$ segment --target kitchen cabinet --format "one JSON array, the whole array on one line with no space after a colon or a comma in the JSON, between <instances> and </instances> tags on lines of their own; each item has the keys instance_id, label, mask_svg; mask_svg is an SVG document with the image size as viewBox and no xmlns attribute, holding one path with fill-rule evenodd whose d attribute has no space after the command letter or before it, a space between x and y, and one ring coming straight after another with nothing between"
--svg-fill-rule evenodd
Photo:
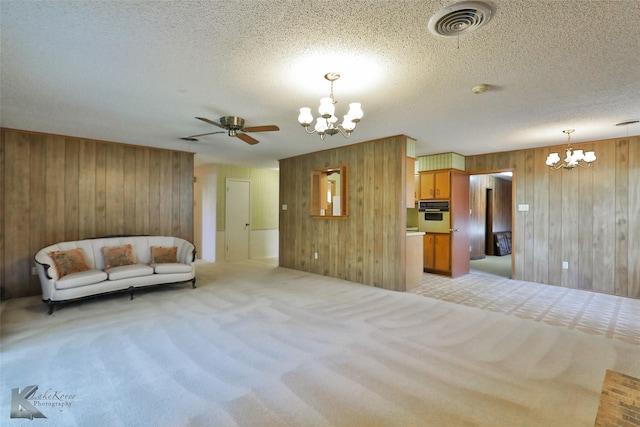
<instances>
[{"instance_id":1,"label":"kitchen cabinet","mask_svg":"<svg viewBox=\"0 0 640 427\"><path fill-rule=\"evenodd\" d=\"M447 273L451 273L451 242L449 233L425 233L423 240L423 265L425 271L434 271Z\"/></svg>"},{"instance_id":2,"label":"kitchen cabinet","mask_svg":"<svg viewBox=\"0 0 640 427\"><path fill-rule=\"evenodd\" d=\"M406 208L415 208L416 198L415 165L415 158L407 157L406 162Z\"/></svg>"},{"instance_id":3,"label":"kitchen cabinet","mask_svg":"<svg viewBox=\"0 0 640 427\"><path fill-rule=\"evenodd\" d=\"M423 267L425 271L448 275L455 277L468 273L470 265L469 260L469 177L466 172L453 169L426 171L419 172L419 188L418 192L420 200L448 200L450 204L449 221L447 229L449 233L435 229L427 232L424 237L423 246Z\"/></svg>"},{"instance_id":4,"label":"kitchen cabinet","mask_svg":"<svg viewBox=\"0 0 640 427\"><path fill-rule=\"evenodd\" d=\"M440 171L424 171L419 173L419 200L440 199L450 199L450 170L442 170Z\"/></svg>"}]
</instances>

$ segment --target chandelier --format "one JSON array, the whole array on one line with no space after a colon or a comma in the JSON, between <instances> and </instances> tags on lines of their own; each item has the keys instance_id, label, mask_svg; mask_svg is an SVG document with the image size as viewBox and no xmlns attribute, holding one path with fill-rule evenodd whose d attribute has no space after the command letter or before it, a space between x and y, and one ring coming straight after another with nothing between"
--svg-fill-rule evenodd
<instances>
[{"instance_id":1,"label":"chandelier","mask_svg":"<svg viewBox=\"0 0 640 427\"><path fill-rule=\"evenodd\" d=\"M571 147L570 136L575 130L573 129L563 130L563 133L567 134L568 142L566 150L566 157L562 163L558 152L551 153L547 156L546 165L555 170L562 168L570 170L577 166L585 168L590 167L592 162L596 160L596 156L594 151L589 151L585 153L583 150L575 150Z\"/></svg>"},{"instance_id":2,"label":"chandelier","mask_svg":"<svg viewBox=\"0 0 640 427\"><path fill-rule=\"evenodd\" d=\"M310 134L317 133L323 141L326 135L332 136L340 132L345 138L349 138L356 125L364 115L360 103L353 103L349 104L349 111L344 117L342 123L338 124L338 118L334 115L336 102L333 92L333 83L340 78L340 74L332 72L324 75L324 78L331 83L330 95L320 99L320 105L318 111L320 115L317 119L314 129L310 130L310 126L314 119L311 113L311 108L306 107L300 108L300 113L298 117L299 123L304 127L306 132Z\"/></svg>"}]
</instances>

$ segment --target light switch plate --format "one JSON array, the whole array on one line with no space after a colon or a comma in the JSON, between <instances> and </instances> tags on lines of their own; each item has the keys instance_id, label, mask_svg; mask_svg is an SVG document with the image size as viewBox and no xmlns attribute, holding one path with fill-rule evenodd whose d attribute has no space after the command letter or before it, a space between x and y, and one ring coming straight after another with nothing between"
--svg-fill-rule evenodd
<instances>
[{"instance_id":1,"label":"light switch plate","mask_svg":"<svg viewBox=\"0 0 640 427\"><path fill-rule=\"evenodd\" d=\"M518 207L518 211L529 211L529 205L527 204L519 204Z\"/></svg>"}]
</instances>

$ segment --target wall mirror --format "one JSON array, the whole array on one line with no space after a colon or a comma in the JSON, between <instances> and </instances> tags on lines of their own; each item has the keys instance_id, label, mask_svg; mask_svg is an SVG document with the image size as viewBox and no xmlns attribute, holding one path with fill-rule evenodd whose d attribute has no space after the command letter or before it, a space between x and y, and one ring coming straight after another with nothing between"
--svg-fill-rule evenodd
<instances>
[{"instance_id":1,"label":"wall mirror","mask_svg":"<svg viewBox=\"0 0 640 427\"><path fill-rule=\"evenodd\" d=\"M311 215L316 218L322 218L326 219L337 218L346 218L348 210L347 207L347 166L338 166L315 169L311 171Z\"/></svg>"}]
</instances>

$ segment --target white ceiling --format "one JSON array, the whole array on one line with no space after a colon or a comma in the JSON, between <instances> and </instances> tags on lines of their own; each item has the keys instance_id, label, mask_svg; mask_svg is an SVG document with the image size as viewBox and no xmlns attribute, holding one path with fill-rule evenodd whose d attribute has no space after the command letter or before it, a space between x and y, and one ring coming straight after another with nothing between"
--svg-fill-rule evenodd
<instances>
[{"instance_id":1,"label":"white ceiling","mask_svg":"<svg viewBox=\"0 0 640 427\"><path fill-rule=\"evenodd\" d=\"M452 151L467 155L566 143L562 129L575 128L574 142L640 134L640 125L614 126L620 122L640 118L640 1L634 0L508 0L490 2L495 13L489 23L475 32L455 38L436 37L427 30L430 17L455 1L395 0L89 1L0 1L1 22L0 117L4 127L197 152L197 163L216 162L261 167L278 167L277 159L402 133L416 139L418 156ZM335 84L337 114L345 114L349 102L361 101L365 116L349 141L338 134L321 142L317 135L307 135L297 121L298 108L309 105L315 113L319 98L328 95L330 85L322 76L331 70L343 75ZM245 117L247 126L277 124L281 131L250 134L261 142L252 146L223 134L207 136L192 144L178 138L221 129L193 118L200 115L216 121L225 114ZM491 86L487 93L476 95L470 89L480 82Z\"/></svg>"}]
</instances>

